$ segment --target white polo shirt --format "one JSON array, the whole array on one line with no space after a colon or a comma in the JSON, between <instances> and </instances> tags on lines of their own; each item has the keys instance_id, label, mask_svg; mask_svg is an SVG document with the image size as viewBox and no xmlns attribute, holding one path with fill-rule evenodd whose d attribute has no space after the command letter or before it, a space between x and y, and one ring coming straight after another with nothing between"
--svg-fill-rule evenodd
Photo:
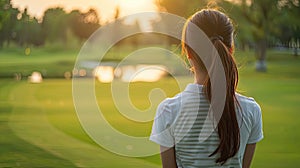
<instances>
[{"instance_id":1,"label":"white polo shirt","mask_svg":"<svg viewBox=\"0 0 300 168\"><path fill-rule=\"evenodd\" d=\"M196 84L188 84L185 90L174 97L166 99L158 106L151 133L150 140L162 146L169 147L175 146L176 160L178 167L190 168L203 167L242 167L242 162L246 144L250 144L255 143L263 139L262 122L262 118L260 106L252 99L236 93L237 99L241 107L241 111L237 109L237 117L240 129L240 147L238 152L234 157L229 159L223 166L218 165L215 161L219 155L217 154L211 157L208 156L215 151L219 143L219 138L215 129L211 126L204 123L207 117L210 105L206 98L204 93L202 90L203 86ZM207 137L199 137L201 133Z\"/></svg>"}]
</instances>

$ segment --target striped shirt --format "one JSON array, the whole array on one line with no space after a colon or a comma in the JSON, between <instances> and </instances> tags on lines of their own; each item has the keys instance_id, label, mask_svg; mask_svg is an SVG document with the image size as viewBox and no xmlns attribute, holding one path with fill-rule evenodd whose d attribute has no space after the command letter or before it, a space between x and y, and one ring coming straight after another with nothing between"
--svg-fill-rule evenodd
<instances>
[{"instance_id":1,"label":"striped shirt","mask_svg":"<svg viewBox=\"0 0 300 168\"><path fill-rule=\"evenodd\" d=\"M194 84L189 84L184 91L172 98L167 98L158 106L156 116L153 125L150 140L164 147L175 147L176 161L178 167L181 168L216 167L220 167L237 168L242 167L242 161L246 145L258 142L263 138L261 110L259 106L253 98L249 98L236 93L237 97L242 110L237 110L237 117L240 129L240 147L238 153L227 161L222 167L214 161L219 157L219 153L209 158L209 155L213 153L218 146L219 142L218 134L215 128L217 124L213 124L213 122L206 122L208 118L208 113L210 105L202 90L202 85Z\"/></svg>"}]
</instances>

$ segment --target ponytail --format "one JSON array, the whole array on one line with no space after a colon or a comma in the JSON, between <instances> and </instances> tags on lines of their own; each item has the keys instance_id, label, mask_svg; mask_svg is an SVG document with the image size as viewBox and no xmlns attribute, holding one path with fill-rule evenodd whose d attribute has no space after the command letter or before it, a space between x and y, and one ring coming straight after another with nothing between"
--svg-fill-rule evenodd
<instances>
[{"instance_id":1,"label":"ponytail","mask_svg":"<svg viewBox=\"0 0 300 168\"><path fill-rule=\"evenodd\" d=\"M212 41L219 55L223 65L226 79L227 86L226 91L226 98L223 112L218 124L217 129L220 141L218 148L213 152L210 156L220 153L220 157L215 161L218 163L224 164L228 159L232 157L238 152L240 144L240 134L239 127L236 115L236 103L238 106L238 102L236 98L235 93L237 87L238 81L238 72L236 64L234 59L232 55L232 48L228 49L228 47L223 43L221 39L217 39ZM209 78L204 83L205 88L205 92L209 100L211 100L211 84Z\"/></svg>"}]
</instances>

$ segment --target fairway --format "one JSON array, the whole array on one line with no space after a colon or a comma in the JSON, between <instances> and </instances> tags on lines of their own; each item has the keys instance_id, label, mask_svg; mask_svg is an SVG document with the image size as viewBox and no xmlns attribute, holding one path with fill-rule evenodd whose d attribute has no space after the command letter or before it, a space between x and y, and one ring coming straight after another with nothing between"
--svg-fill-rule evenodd
<instances>
[{"instance_id":1,"label":"fairway","mask_svg":"<svg viewBox=\"0 0 300 168\"><path fill-rule=\"evenodd\" d=\"M72 81L61 79L46 79L40 84L30 84L25 80L17 82L11 79L0 79L0 131L2 135L0 139L0 167L160 167L160 159L159 155L141 158L133 158L116 155L98 146L83 130L77 118L72 99ZM250 60L240 68L240 80L239 89L241 93L255 98L262 107L265 139L257 145L253 167L297 167L300 163L300 136L297 130L300 126L299 111L300 89L300 61L288 55L272 53L273 57L269 61L269 73L257 73L253 71L253 64ZM115 129L132 136L149 136L152 122L140 123L131 121L119 114L113 102L110 85L96 82L95 88L98 104L106 118ZM151 106L153 98L148 98L151 89L160 88L168 98L179 92L180 88L173 78L168 77L158 82L152 83L132 83L129 88L131 101L137 108L142 110ZM190 77L180 77L179 80L184 84L192 80ZM160 93L152 106L156 106L164 97ZM238 57L239 62L243 62L244 58Z\"/></svg>"},{"instance_id":2,"label":"fairway","mask_svg":"<svg viewBox=\"0 0 300 168\"><path fill-rule=\"evenodd\" d=\"M76 0L51 1L21 0L0 0L0 168L136 168L205 167L282 168L300 168L300 20L300 0L205 0L199 1L177 0L92 0L88 1Z\"/></svg>"},{"instance_id":3,"label":"fairway","mask_svg":"<svg viewBox=\"0 0 300 168\"><path fill-rule=\"evenodd\" d=\"M9 115L5 116L1 109L1 117L6 118L7 119L5 127L9 127L5 131L15 135L24 143L28 143L36 148L29 151L11 151L5 154L2 147L1 150L1 167L12 167L16 166L35 167L43 167L46 165L52 167L57 167L58 164L64 167L138 167L139 165L143 165L143 167L157 167L157 165L140 159L121 157L100 148L91 141L82 130L77 120L76 115L73 109L71 94L66 96L54 95L44 95L46 99L37 100L37 97L42 85L32 85L25 83L15 85L8 96L14 101L13 107L8 111ZM47 81L48 83L47 88L52 87L63 92L66 87L70 87L70 81L56 80L54 81ZM35 156L31 155L41 151L43 155L48 155L51 159L46 162L42 161L47 158L40 158L39 162L43 162L39 165L35 163ZM1 144L11 144L5 146L9 148L19 142L13 138L9 139L3 138ZM46 101L52 96L52 102ZM25 144L24 149L29 148ZM28 157L28 159L22 160L24 157ZM45 91L41 93L52 93ZM34 158L34 160L30 160L29 158ZM2 105L0 109L4 108ZM20 156L16 158L13 156ZM113 160L119 160L116 162Z\"/></svg>"}]
</instances>

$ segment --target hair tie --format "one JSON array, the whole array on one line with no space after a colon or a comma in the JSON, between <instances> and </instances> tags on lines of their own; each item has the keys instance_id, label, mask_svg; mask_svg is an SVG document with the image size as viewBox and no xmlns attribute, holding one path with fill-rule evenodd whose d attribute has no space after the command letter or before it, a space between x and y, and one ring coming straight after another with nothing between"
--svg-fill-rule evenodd
<instances>
[{"instance_id":1,"label":"hair tie","mask_svg":"<svg viewBox=\"0 0 300 168\"><path fill-rule=\"evenodd\" d=\"M224 40L223 37L218 35L219 36L214 36L210 37L211 42L212 41L219 40L223 41Z\"/></svg>"}]
</instances>

